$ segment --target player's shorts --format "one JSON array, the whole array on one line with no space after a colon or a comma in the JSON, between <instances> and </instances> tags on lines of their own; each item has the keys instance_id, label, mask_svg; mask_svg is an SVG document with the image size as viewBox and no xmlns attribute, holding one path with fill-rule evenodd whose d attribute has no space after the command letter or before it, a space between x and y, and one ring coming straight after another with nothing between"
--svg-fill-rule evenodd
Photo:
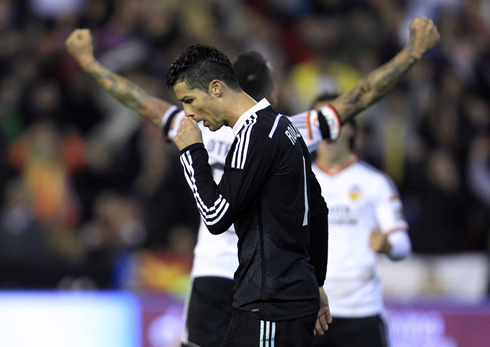
<instances>
[{"instance_id":1,"label":"player's shorts","mask_svg":"<svg viewBox=\"0 0 490 347\"><path fill-rule=\"evenodd\" d=\"M216 347L221 345L230 321L232 308L234 280L220 277L198 277L193 279L190 293L187 298L185 314L186 318L185 332L182 341L182 346L191 347Z\"/></svg>"},{"instance_id":2,"label":"player's shorts","mask_svg":"<svg viewBox=\"0 0 490 347\"><path fill-rule=\"evenodd\" d=\"M284 347L288 346L305 347L310 347L313 340L313 334L317 313L296 319L276 322L263 321L247 312L233 309L231 321L223 343L220 347L248 347L252 346L271 347Z\"/></svg>"},{"instance_id":3,"label":"player's shorts","mask_svg":"<svg viewBox=\"0 0 490 347\"><path fill-rule=\"evenodd\" d=\"M314 339L313 347L388 347L388 341L386 325L383 319L380 315L360 318L346 318L332 317L332 322L329 326L329 330L325 332L325 335L316 335Z\"/></svg>"}]
</instances>

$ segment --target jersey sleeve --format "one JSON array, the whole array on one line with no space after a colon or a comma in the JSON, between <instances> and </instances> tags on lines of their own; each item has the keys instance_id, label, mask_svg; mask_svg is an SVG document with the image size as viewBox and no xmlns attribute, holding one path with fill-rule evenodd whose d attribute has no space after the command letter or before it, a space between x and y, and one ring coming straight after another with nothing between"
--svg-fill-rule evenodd
<instances>
[{"instance_id":1,"label":"jersey sleeve","mask_svg":"<svg viewBox=\"0 0 490 347\"><path fill-rule=\"evenodd\" d=\"M268 142L262 135L254 136L250 128L246 128L239 136L236 146L232 147L231 165L225 166L224 173L219 184L215 183L208 161L208 156L207 152L202 144L195 144L183 149L181 156L181 161L187 181L191 189L204 222L212 234L219 234L228 230L231 225L242 211L248 207L262 185L273 162L274 146L272 142ZM246 130L250 130L251 134Z\"/></svg>"},{"instance_id":2,"label":"jersey sleeve","mask_svg":"<svg viewBox=\"0 0 490 347\"><path fill-rule=\"evenodd\" d=\"M314 151L324 139L333 140L337 139L341 130L341 123L337 111L332 107L328 105L322 107L320 111L312 110L300 113L289 117L291 121L299 130L310 152Z\"/></svg>"},{"instance_id":3,"label":"jersey sleeve","mask_svg":"<svg viewBox=\"0 0 490 347\"><path fill-rule=\"evenodd\" d=\"M176 106L171 106L165 113L162 118L161 126L165 140L169 142L173 141L177 133L177 130L182 122L184 121L186 117L184 111Z\"/></svg>"},{"instance_id":4,"label":"jersey sleeve","mask_svg":"<svg viewBox=\"0 0 490 347\"><path fill-rule=\"evenodd\" d=\"M310 178L311 229L310 230L310 249L311 265L313 265L315 270L315 275L319 286L323 286L326 276L328 257L328 209L325 201L321 193L321 187L312 171Z\"/></svg>"},{"instance_id":5,"label":"jersey sleeve","mask_svg":"<svg viewBox=\"0 0 490 347\"><path fill-rule=\"evenodd\" d=\"M378 225L381 231L386 234L392 248L391 252L388 256L393 260L398 260L407 257L411 252L411 243L407 233L408 225L404 217L402 203L396 186L388 176L383 175L379 182L378 193L375 199L375 212Z\"/></svg>"},{"instance_id":6,"label":"jersey sleeve","mask_svg":"<svg viewBox=\"0 0 490 347\"><path fill-rule=\"evenodd\" d=\"M383 175L379 181L378 186L378 191L375 197L375 210L376 218L380 230L386 234L389 234L400 230L404 231L408 230L408 225L404 217L402 203L397 188L389 177Z\"/></svg>"},{"instance_id":7,"label":"jersey sleeve","mask_svg":"<svg viewBox=\"0 0 490 347\"><path fill-rule=\"evenodd\" d=\"M388 240L391 245L391 251L389 255L390 259L395 260L400 260L405 258L411 254L412 250L411 242L407 232L400 230L391 233L387 236Z\"/></svg>"}]
</instances>

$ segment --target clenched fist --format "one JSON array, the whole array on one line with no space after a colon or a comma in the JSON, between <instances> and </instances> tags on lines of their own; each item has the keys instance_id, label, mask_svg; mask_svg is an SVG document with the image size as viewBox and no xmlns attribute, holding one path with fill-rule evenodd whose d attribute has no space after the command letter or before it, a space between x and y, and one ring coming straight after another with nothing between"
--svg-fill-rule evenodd
<instances>
[{"instance_id":1,"label":"clenched fist","mask_svg":"<svg viewBox=\"0 0 490 347\"><path fill-rule=\"evenodd\" d=\"M84 69L92 62L95 60L93 53L93 44L91 34L89 29L75 29L69 36L65 42L68 51L73 57L80 65Z\"/></svg>"},{"instance_id":2,"label":"clenched fist","mask_svg":"<svg viewBox=\"0 0 490 347\"><path fill-rule=\"evenodd\" d=\"M412 22L409 27L410 31L410 42L407 46L410 48L411 54L414 58L419 59L427 52L437 44L440 40L440 35L437 29L432 20L426 17L420 18L416 17Z\"/></svg>"},{"instance_id":3,"label":"clenched fist","mask_svg":"<svg viewBox=\"0 0 490 347\"><path fill-rule=\"evenodd\" d=\"M174 139L174 142L180 150L181 150L195 143L203 143L202 137L202 133L200 128L197 122L193 118L189 117L178 127L177 134Z\"/></svg>"},{"instance_id":4,"label":"clenched fist","mask_svg":"<svg viewBox=\"0 0 490 347\"><path fill-rule=\"evenodd\" d=\"M371 249L378 253L381 253L390 254L391 250L392 247L387 238L387 235L382 232L378 229L373 229L370 235L369 245Z\"/></svg>"}]
</instances>

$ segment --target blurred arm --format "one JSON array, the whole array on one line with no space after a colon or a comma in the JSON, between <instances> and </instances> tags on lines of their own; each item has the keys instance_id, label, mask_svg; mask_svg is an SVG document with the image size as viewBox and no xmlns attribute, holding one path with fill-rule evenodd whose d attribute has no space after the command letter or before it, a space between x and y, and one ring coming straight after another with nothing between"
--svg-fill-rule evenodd
<instances>
[{"instance_id":1,"label":"blurred arm","mask_svg":"<svg viewBox=\"0 0 490 347\"><path fill-rule=\"evenodd\" d=\"M400 260L405 258L410 255L412 250L411 246L411 242L407 232L405 231L397 231L388 235L387 239L391 246L391 249L388 255L392 260Z\"/></svg>"},{"instance_id":2,"label":"blurred arm","mask_svg":"<svg viewBox=\"0 0 490 347\"><path fill-rule=\"evenodd\" d=\"M392 260L400 260L405 258L411 254L411 243L407 233L405 230L398 230L393 232L389 234L385 234L377 229L375 229L371 232L370 239L370 246L375 252L385 254Z\"/></svg>"},{"instance_id":3,"label":"blurred arm","mask_svg":"<svg viewBox=\"0 0 490 347\"><path fill-rule=\"evenodd\" d=\"M400 260L410 255L411 251L411 242L407 232L409 228L408 224L404 217L402 202L396 186L388 176L379 174L377 181L373 175L372 182L376 192L372 201L377 224L377 228L373 229L370 234L369 245L373 251L386 254L393 260Z\"/></svg>"},{"instance_id":4,"label":"blurred arm","mask_svg":"<svg viewBox=\"0 0 490 347\"><path fill-rule=\"evenodd\" d=\"M165 101L149 95L141 88L127 79L110 71L99 63L95 58L93 54L93 45L90 31L87 29L77 29L70 34L65 43L68 51L78 63L82 69L90 75L107 91L123 104L145 118L159 128L162 129L162 118L164 114L172 105Z\"/></svg>"}]
</instances>

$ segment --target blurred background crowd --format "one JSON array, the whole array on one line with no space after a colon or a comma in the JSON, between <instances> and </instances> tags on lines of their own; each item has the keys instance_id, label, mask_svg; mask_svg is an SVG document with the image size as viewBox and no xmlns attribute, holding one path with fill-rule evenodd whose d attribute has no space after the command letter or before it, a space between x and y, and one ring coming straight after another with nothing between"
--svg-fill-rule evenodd
<instances>
[{"instance_id":1,"label":"blurred background crowd","mask_svg":"<svg viewBox=\"0 0 490 347\"><path fill-rule=\"evenodd\" d=\"M199 219L180 168L178 149L164 141L161 133L107 95L65 51L64 42L74 28L91 28L98 60L106 67L134 81L150 94L179 104L164 82L168 66L191 43L200 42L218 47L233 60L240 51L258 50L271 62L279 82L280 91L278 111L290 115L307 109L318 94L328 91L347 92L363 76L393 57L408 42L410 21L416 16L428 16L436 23L442 38L440 44L415 66L392 93L361 116L356 150L360 158L389 173L400 189L415 255L440 255L490 251L490 1L484 0L0 0L0 288L120 288L128 285L132 266L147 264L132 287L139 287L144 276L147 284L159 276L156 264L163 258L190 265ZM173 265L176 273L188 271L188 266ZM160 274L164 283L168 272Z\"/></svg>"}]
</instances>

